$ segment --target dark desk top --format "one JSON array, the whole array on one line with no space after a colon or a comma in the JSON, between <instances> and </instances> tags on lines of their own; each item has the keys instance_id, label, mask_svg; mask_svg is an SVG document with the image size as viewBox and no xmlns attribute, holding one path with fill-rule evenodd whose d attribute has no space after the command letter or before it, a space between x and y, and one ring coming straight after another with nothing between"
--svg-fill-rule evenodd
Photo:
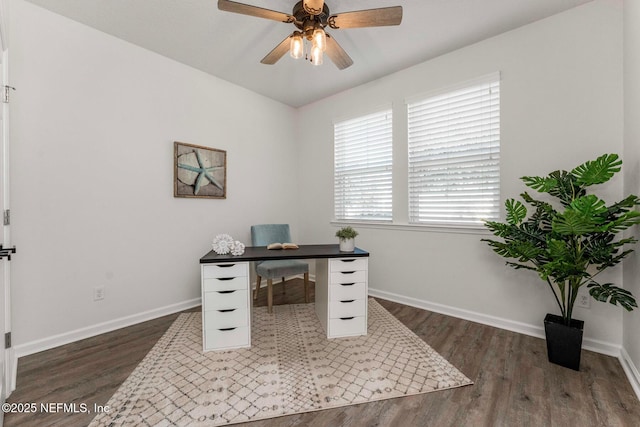
<instances>
[{"instance_id":1,"label":"dark desk top","mask_svg":"<svg viewBox=\"0 0 640 427\"><path fill-rule=\"evenodd\" d=\"M289 249L269 250L264 247L246 247L243 255L235 256L229 254L225 255L218 255L212 250L200 259L200 264L256 261L294 259L342 258L363 257L368 257L369 253L359 248L355 248L354 252L340 252L338 244L325 244L321 245L300 245L298 249Z\"/></svg>"}]
</instances>

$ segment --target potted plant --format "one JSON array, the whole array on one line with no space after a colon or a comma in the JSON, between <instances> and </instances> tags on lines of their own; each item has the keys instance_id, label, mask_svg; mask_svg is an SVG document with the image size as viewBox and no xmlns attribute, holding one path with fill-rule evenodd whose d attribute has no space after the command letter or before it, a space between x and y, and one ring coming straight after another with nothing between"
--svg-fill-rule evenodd
<instances>
[{"instance_id":1,"label":"potted plant","mask_svg":"<svg viewBox=\"0 0 640 427\"><path fill-rule=\"evenodd\" d=\"M339 238L340 248L340 252L353 252L355 248L355 244L354 240L358 233L357 231L350 226L348 226L340 229L336 232L335 236Z\"/></svg>"},{"instance_id":2,"label":"potted plant","mask_svg":"<svg viewBox=\"0 0 640 427\"><path fill-rule=\"evenodd\" d=\"M633 236L618 238L619 234L640 221L640 213L634 208L640 204L640 198L631 194L619 202L608 205L594 194L587 194L586 188L609 181L620 170L622 162L616 154L606 154L593 161L588 161L569 172L562 170L552 172L545 177L527 176L521 178L527 186L541 193L546 193L552 197L550 201L536 200L526 192L521 194L522 199L531 207L530 215L525 204L513 199L505 200L506 222L486 221L485 226L501 240L484 239L497 254L507 259L507 265L516 269L534 270L551 291L560 311L560 316L548 314L544 321L549 361L575 370L579 370L583 322L573 318L573 312L579 289L585 285L595 300L622 306L629 312L638 306L631 292L608 283L600 283L595 279L601 272L620 263L632 250L627 247L637 241Z\"/></svg>"}]
</instances>

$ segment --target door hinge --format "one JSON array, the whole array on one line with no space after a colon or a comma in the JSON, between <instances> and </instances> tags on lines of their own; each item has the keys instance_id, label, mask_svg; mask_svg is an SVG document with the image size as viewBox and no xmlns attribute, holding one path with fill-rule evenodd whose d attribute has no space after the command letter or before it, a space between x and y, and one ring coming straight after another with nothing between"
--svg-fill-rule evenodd
<instances>
[{"instance_id":1,"label":"door hinge","mask_svg":"<svg viewBox=\"0 0 640 427\"><path fill-rule=\"evenodd\" d=\"M7 332L6 334L5 332L5 349L11 348L12 343L11 342L11 332Z\"/></svg>"},{"instance_id":2,"label":"door hinge","mask_svg":"<svg viewBox=\"0 0 640 427\"><path fill-rule=\"evenodd\" d=\"M2 103L9 103L10 97L9 98L10 90L16 90L16 88L11 86L5 85L3 87Z\"/></svg>"},{"instance_id":3,"label":"door hinge","mask_svg":"<svg viewBox=\"0 0 640 427\"><path fill-rule=\"evenodd\" d=\"M1 245L0 243L0 259L2 259L6 257L8 261L11 261L11 254L12 254L16 253L16 249L15 245L11 248L4 248L2 243Z\"/></svg>"},{"instance_id":4,"label":"door hinge","mask_svg":"<svg viewBox=\"0 0 640 427\"><path fill-rule=\"evenodd\" d=\"M5 226L10 225L10 210L8 209L6 210L4 210L3 219L3 223Z\"/></svg>"}]
</instances>

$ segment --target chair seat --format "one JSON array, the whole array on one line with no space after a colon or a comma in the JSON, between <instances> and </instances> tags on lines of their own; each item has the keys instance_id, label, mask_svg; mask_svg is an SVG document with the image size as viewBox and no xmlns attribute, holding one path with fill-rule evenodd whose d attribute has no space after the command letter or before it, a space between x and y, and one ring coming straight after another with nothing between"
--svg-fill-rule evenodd
<instances>
[{"instance_id":1,"label":"chair seat","mask_svg":"<svg viewBox=\"0 0 640 427\"><path fill-rule=\"evenodd\" d=\"M307 263L290 260L275 260L271 261L266 261L262 262L256 266L256 273L260 276L267 279L271 279L307 273L309 269Z\"/></svg>"}]
</instances>

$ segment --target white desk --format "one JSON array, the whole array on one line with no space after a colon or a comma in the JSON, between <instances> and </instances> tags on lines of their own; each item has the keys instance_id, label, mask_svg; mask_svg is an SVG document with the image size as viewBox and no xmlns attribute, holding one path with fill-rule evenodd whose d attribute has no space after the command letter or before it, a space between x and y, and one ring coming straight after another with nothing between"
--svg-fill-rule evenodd
<instances>
[{"instance_id":1,"label":"white desk","mask_svg":"<svg viewBox=\"0 0 640 427\"><path fill-rule=\"evenodd\" d=\"M328 338L366 335L367 331L368 259L369 253L358 248L352 253L340 252L337 245L301 245L299 249L291 250L268 250L264 247L247 247L242 256L219 255L211 251L200 259L201 269L203 342L204 351L251 347L251 299L250 262L257 261L292 259L316 259L315 310Z\"/></svg>"}]
</instances>

